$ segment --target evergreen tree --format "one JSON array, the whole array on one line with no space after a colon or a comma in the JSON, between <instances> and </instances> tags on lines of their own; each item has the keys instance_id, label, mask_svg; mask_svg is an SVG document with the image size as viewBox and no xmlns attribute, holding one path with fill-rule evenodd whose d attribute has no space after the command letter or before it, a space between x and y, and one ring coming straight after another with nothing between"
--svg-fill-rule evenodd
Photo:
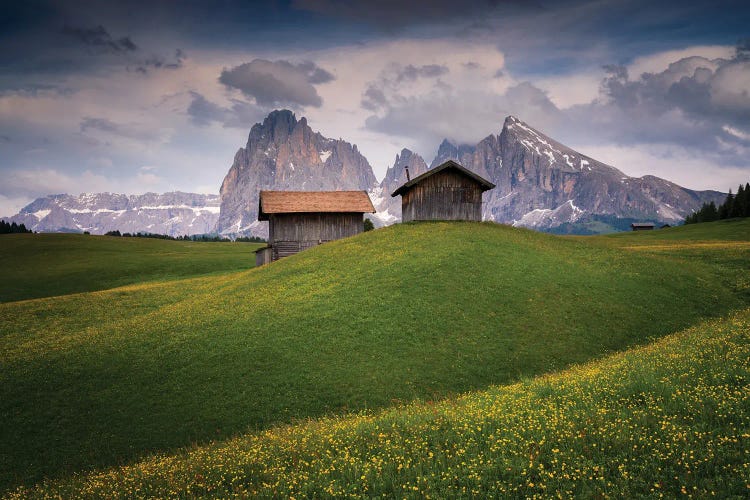
<instances>
[{"instance_id":1,"label":"evergreen tree","mask_svg":"<svg viewBox=\"0 0 750 500\"><path fill-rule=\"evenodd\" d=\"M0 234L23 233L32 233L32 231L26 228L25 224L21 224L19 225L14 222L13 223L9 223L3 220L0 220Z\"/></svg>"},{"instance_id":2,"label":"evergreen tree","mask_svg":"<svg viewBox=\"0 0 750 500\"><path fill-rule=\"evenodd\" d=\"M708 222L718 220L719 216L717 207L713 201L708 204L704 205L705 210L703 210L703 220L700 222Z\"/></svg>"},{"instance_id":3,"label":"evergreen tree","mask_svg":"<svg viewBox=\"0 0 750 500\"><path fill-rule=\"evenodd\" d=\"M720 206L718 210L719 214L719 219L728 219L733 203L734 198L731 189L730 189L726 199L724 203Z\"/></svg>"},{"instance_id":4,"label":"evergreen tree","mask_svg":"<svg viewBox=\"0 0 750 500\"><path fill-rule=\"evenodd\" d=\"M740 185L735 196L733 204L729 213L729 218L743 217L743 206L745 199L745 195L744 186L740 184Z\"/></svg>"}]
</instances>

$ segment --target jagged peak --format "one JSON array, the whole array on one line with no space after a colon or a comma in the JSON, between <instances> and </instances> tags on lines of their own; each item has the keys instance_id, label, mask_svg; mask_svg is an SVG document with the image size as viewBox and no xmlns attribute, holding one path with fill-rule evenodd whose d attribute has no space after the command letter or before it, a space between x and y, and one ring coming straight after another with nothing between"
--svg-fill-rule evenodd
<instances>
[{"instance_id":1,"label":"jagged peak","mask_svg":"<svg viewBox=\"0 0 750 500\"><path fill-rule=\"evenodd\" d=\"M510 124L521 122L522 121L515 116L513 115L509 115L505 118L504 123L505 127L506 126Z\"/></svg>"},{"instance_id":2,"label":"jagged peak","mask_svg":"<svg viewBox=\"0 0 750 500\"><path fill-rule=\"evenodd\" d=\"M531 129L538 133L535 128L529 126L526 122L513 115L510 115L505 118L503 126L503 130L515 128L514 125L525 129Z\"/></svg>"},{"instance_id":3,"label":"jagged peak","mask_svg":"<svg viewBox=\"0 0 750 500\"><path fill-rule=\"evenodd\" d=\"M295 123L297 122L295 113L290 110L286 109L281 109L272 111L267 115L263 122L272 122L283 121ZM300 120L306 120L304 117Z\"/></svg>"},{"instance_id":4,"label":"jagged peak","mask_svg":"<svg viewBox=\"0 0 750 500\"><path fill-rule=\"evenodd\" d=\"M405 161L409 159L412 155L414 155L413 151L407 148L403 148L400 153L400 154L396 156L402 160L400 161Z\"/></svg>"}]
</instances>

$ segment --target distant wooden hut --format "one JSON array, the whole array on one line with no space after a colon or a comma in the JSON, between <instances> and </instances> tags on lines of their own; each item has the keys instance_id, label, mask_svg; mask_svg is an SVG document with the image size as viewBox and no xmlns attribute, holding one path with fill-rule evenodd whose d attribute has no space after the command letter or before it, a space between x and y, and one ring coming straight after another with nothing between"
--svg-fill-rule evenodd
<instances>
[{"instance_id":1,"label":"distant wooden hut","mask_svg":"<svg viewBox=\"0 0 750 500\"><path fill-rule=\"evenodd\" d=\"M651 223L632 223L630 228L634 231L648 230L652 230L655 228L655 224Z\"/></svg>"},{"instance_id":2,"label":"distant wooden hut","mask_svg":"<svg viewBox=\"0 0 750 500\"><path fill-rule=\"evenodd\" d=\"M453 161L450 160L408 181L393 192L392 197L402 195L402 218L403 222L431 220L457 220L482 221L482 193L495 187L495 185Z\"/></svg>"},{"instance_id":3,"label":"distant wooden hut","mask_svg":"<svg viewBox=\"0 0 750 500\"><path fill-rule=\"evenodd\" d=\"M269 222L268 246L256 251L256 265L262 265L290 255L325 242L356 235L363 231L363 214L376 212L367 193L362 191L298 192L292 191L260 191L258 220Z\"/></svg>"}]
</instances>

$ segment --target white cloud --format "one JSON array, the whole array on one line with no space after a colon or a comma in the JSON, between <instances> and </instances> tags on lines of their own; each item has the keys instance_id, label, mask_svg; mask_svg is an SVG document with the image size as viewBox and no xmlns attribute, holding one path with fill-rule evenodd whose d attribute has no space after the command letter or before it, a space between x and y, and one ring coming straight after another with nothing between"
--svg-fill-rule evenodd
<instances>
[{"instance_id":1,"label":"white cloud","mask_svg":"<svg viewBox=\"0 0 750 500\"><path fill-rule=\"evenodd\" d=\"M689 57L697 56L709 59L721 58L726 59L731 58L734 54L735 46L712 45L710 46L693 46L680 49L659 52L639 57L633 60L627 67L629 73L634 77L638 77L644 73L659 73L665 71L672 62Z\"/></svg>"},{"instance_id":2,"label":"white cloud","mask_svg":"<svg viewBox=\"0 0 750 500\"><path fill-rule=\"evenodd\" d=\"M108 190L129 193L177 190L216 193L237 149L244 145L256 114L267 112L260 106L241 113L236 111L238 90L229 90L218 81L221 71L255 59L309 61L331 73L335 79L314 85L323 105L301 109L296 116L307 116L312 127L325 135L355 143L372 164L379 179L403 147L412 148L430 162L441 137L474 143L491 133L498 133L506 114L513 114L565 141L565 121L558 121L556 110L569 114L571 109L588 105L597 97L603 71L593 69L572 74L534 79L526 86L507 71L505 54L497 48L497 39L483 41L450 39L399 39L341 46L308 52L283 50L217 52L189 48L179 71L152 71L146 75L122 69L104 73L67 76L61 84L73 91L41 90L33 93L7 92L0 96L0 134L4 138L4 182L0 194L7 200L52 193ZM718 163L715 158L678 156L683 166L668 170L668 158L655 152L644 154L637 131L668 134L662 140L686 141L684 118L669 112L657 120L647 114L618 112L604 113L599 109L573 116L592 122L577 138L594 158L593 147L618 143L625 135L632 145L610 146L610 151L620 152L637 165L652 166L671 180L683 179L691 187L709 186L725 189L730 169L721 169L718 182L702 173ZM646 72L661 72L683 56L698 55L708 59L731 57L733 48L709 46L663 52L636 59L628 67L631 76ZM747 116L741 91L750 87L745 70L738 74L718 71L711 86L716 105L733 106ZM232 128L211 120L197 128L187 112L197 93L214 104L224 117L231 111ZM372 83L383 82L385 77L394 81L381 89L392 108L375 113L362 107L362 97ZM726 141L745 140L748 129L731 120L721 122ZM439 71L424 70L418 78L394 78L394 73L412 67L446 68ZM82 134L81 125L86 118L105 121L90 121ZM158 171L140 169L144 165L159 165ZM371 125L382 122L377 131L366 126L368 117ZM12 192L7 180L17 179ZM629 129L621 121L633 122Z\"/></svg>"},{"instance_id":3,"label":"white cloud","mask_svg":"<svg viewBox=\"0 0 750 500\"><path fill-rule=\"evenodd\" d=\"M46 194L57 194L78 192L107 190L110 184L105 177L95 174L88 170L77 176L71 176L52 168L32 168L30 169L18 169L5 172L5 179L2 190L2 194L16 193L34 197Z\"/></svg>"},{"instance_id":4,"label":"white cloud","mask_svg":"<svg viewBox=\"0 0 750 500\"><path fill-rule=\"evenodd\" d=\"M597 98L602 78L602 72L600 68L586 72L579 72L575 74L569 75L546 77L534 80L534 84L541 89L546 91L551 101L559 108L567 108L579 104L586 104L591 102Z\"/></svg>"},{"instance_id":5,"label":"white cloud","mask_svg":"<svg viewBox=\"0 0 750 500\"><path fill-rule=\"evenodd\" d=\"M373 166L377 178L381 178L397 153L404 147L411 148L426 156L434 155L435 151L420 144L422 135L418 133L402 135L398 138L365 128L365 121L373 113L361 107L363 95L371 83L381 81L384 75L394 70L394 63L402 69L411 65L418 68L433 65L444 67L449 70L433 78L420 78L407 82L398 87L398 94L405 99L418 99L435 88L437 80L458 91L494 93L503 92L515 82L507 76L495 78L496 71L504 69L505 56L493 43L481 43L457 40L403 39L341 47L300 55L305 58L313 60L333 73L337 79L317 88L324 103L323 107L304 110L312 126L328 137L341 137L356 144ZM420 127L446 130L446 124L452 132L460 129L466 122L459 122L455 114L462 110L455 108L445 110L443 125L427 122L422 123ZM497 116L491 126L482 127L482 137L501 126L503 116Z\"/></svg>"},{"instance_id":6,"label":"white cloud","mask_svg":"<svg viewBox=\"0 0 750 500\"><path fill-rule=\"evenodd\" d=\"M34 198L28 197L7 196L0 193L0 219L8 218L18 213L20 209L32 202Z\"/></svg>"},{"instance_id":7,"label":"white cloud","mask_svg":"<svg viewBox=\"0 0 750 500\"><path fill-rule=\"evenodd\" d=\"M742 140L750 142L750 133L745 132L737 129L728 125L722 126L722 130Z\"/></svg>"},{"instance_id":8,"label":"white cloud","mask_svg":"<svg viewBox=\"0 0 750 500\"><path fill-rule=\"evenodd\" d=\"M745 168L720 166L710 158L697 156L684 148L669 144L641 144L632 146L591 145L584 148L582 152L607 164L614 166L628 175L636 177L652 175L666 179L684 187L699 190L712 189L725 192L747 182L749 171Z\"/></svg>"}]
</instances>

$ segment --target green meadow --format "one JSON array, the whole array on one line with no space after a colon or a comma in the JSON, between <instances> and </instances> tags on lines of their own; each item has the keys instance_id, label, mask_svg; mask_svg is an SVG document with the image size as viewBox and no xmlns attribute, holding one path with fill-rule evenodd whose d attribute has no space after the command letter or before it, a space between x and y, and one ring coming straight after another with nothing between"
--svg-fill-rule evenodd
<instances>
[{"instance_id":1,"label":"green meadow","mask_svg":"<svg viewBox=\"0 0 750 500\"><path fill-rule=\"evenodd\" d=\"M88 289L48 289L32 300L3 283L0 323L0 492L44 482L38 489L17 491L19 495L105 496L356 495L438 496L505 495L656 495L661 490L742 494L748 482L747 452L740 450L748 432L747 313L736 313L750 306L750 221L743 220L601 237L559 237L487 223L401 224L320 246L262 268L250 269L253 248L230 244L159 241L162 250L128 249L149 261L142 272L97 255L99 238L90 238L78 251L81 262L105 262L111 281L89 278ZM28 267L17 274L30 290L44 290L45 262L34 260L32 234L28 248L15 258ZM700 471L683 482L684 469L663 470L681 435L703 462L681 461ZM612 432L622 423L631 422L633 442L617 442ZM227 253L227 263L220 256L178 245L205 245ZM589 429L580 441L563 440L570 429ZM171 265L161 259L183 262L182 271L167 273ZM661 443L646 454L644 439ZM62 244L58 251L76 255L76 249ZM610 458L624 468L611 470Z\"/></svg>"},{"instance_id":2,"label":"green meadow","mask_svg":"<svg viewBox=\"0 0 750 500\"><path fill-rule=\"evenodd\" d=\"M73 234L8 234L0 238L0 261L3 265L3 282L0 288L0 302L6 302L107 289L130 284L177 279L201 275L246 270L254 265L253 251L262 245L251 243L219 243L172 241L155 239L100 236Z\"/></svg>"}]
</instances>

